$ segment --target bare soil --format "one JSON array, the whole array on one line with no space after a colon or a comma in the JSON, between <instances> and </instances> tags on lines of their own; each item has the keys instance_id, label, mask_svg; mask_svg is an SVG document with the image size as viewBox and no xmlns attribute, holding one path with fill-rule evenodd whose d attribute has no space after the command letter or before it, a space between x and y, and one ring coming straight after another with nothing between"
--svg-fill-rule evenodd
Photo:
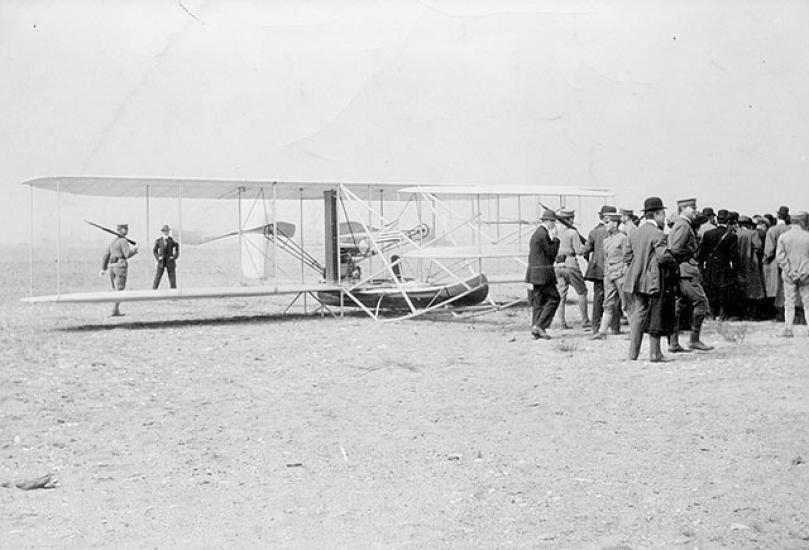
<instances>
[{"instance_id":1,"label":"bare soil","mask_svg":"<svg viewBox=\"0 0 809 550\"><path fill-rule=\"evenodd\" d=\"M109 306L28 306L18 300L27 294L28 260L23 248L2 252L0 311L0 480L13 482L0 490L0 548L632 548L809 548L809 336L801 326L792 340L776 337L783 327L771 322L706 326L705 340L716 345L715 352L678 355L667 365L625 360L627 343L622 336L592 343L581 329L551 331L555 340L535 342L528 333L528 309L514 309L474 319L434 318L382 324L358 315L335 318L299 314L283 316L284 300L235 300L123 305L126 318L109 318ZM96 259L76 259L64 276L66 286L80 287L97 274ZM25 491L13 487L14 481L38 478L52 472L58 480L57 488ZM38 274L53 267L39 258L34 265ZM211 283L220 283L222 271L211 268ZM131 284L145 287L145 272Z\"/></svg>"}]
</instances>

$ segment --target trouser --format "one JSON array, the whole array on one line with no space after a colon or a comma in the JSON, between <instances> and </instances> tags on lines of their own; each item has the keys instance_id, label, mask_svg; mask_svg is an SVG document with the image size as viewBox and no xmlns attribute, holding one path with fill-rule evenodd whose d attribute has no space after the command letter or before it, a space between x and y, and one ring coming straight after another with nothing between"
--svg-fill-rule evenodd
<instances>
[{"instance_id":1,"label":"trouser","mask_svg":"<svg viewBox=\"0 0 809 550\"><path fill-rule=\"evenodd\" d=\"M603 278L600 280L592 280L594 288L593 306L592 319L593 333L597 333L599 329L604 310L604 299L605 295ZM616 333L620 331L620 313L614 310L610 325L611 330ZM620 303L614 306L616 309L620 308Z\"/></svg>"},{"instance_id":2,"label":"trouser","mask_svg":"<svg viewBox=\"0 0 809 550\"><path fill-rule=\"evenodd\" d=\"M799 305L799 301L802 302L804 309L809 305L809 281L802 284L796 283L783 276L784 304L785 329L791 331L794 326L796 305Z\"/></svg>"},{"instance_id":3,"label":"trouser","mask_svg":"<svg viewBox=\"0 0 809 550\"><path fill-rule=\"evenodd\" d=\"M675 304L675 313L677 320L676 328L679 328L681 315L691 307L691 325L692 327L696 319L705 317L709 310L708 300L699 278L694 278L683 278L679 280L679 290Z\"/></svg>"},{"instance_id":4,"label":"trouser","mask_svg":"<svg viewBox=\"0 0 809 550\"><path fill-rule=\"evenodd\" d=\"M560 297L555 282L542 285L533 285L532 292L532 326L535 327L546 329L550 326L560 301Z\"/></svg>"},{"instance_id":5,"label":"trouser","mask_svg":"<svg viewBox=\"0 0 809 550\"><path fill-rule=\"evenodd\" d=\"M174 263L170 264L164 264L159 261L153 283L153 289L157 289L161 281L164 270L168 272L168 277L170 285L172 289L176 288L176 273L175 271L176 267Z\"/></svg>"},{"instance_id":6,"label":"trouser","mask_svg":"<svg viewBox=\"0 0 809 550\"><path fill-rule=\"evenodd\" d=\"M560 301L558 311L561 325L566 325L565 310L565 305L569 287L573 287L578 297L580 314L582 318L582 322L588 322L587 307L587 288L582 273L578 267L556 267L555 271L557 279L557 289L560 296Z\"/></svg>"}]
</instances>

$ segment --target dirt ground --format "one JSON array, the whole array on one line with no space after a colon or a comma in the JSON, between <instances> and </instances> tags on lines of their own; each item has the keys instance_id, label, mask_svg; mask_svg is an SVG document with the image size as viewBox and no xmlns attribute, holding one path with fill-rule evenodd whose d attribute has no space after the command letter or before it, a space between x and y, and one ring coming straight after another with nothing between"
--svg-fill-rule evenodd
<instances>
[{"instance_id":1,"label":"dirt ground","mask_svg":"<svg viewBox=\"0 0 809 550\"><path fill-rule=\"evenodd\" d=\"M527 332L529 310L515 309L469 320L444 318L380 324L355 314L339 319L280 314L284 303L277 300L202 301L167 304L124 304L125 318L111 319L108 305L29 306L18 302L28 291L28 258L19 248L3 251L0 352L0 483L56 474L59 486L49 490L0 489L0 548L585 548L738 548L809 549L809 337L801 326L792 340L778 339L779 324L738 324L706 326L705 340L716 345L715 352L681 355L665 365L625 361L627 342L622 336L592 343L581 329L551 331L556 340L535 342ZM66 274L66 280L96 277L94 262ZM51 265L37 259L38 272Z\"/></svg>"}]
</instances>

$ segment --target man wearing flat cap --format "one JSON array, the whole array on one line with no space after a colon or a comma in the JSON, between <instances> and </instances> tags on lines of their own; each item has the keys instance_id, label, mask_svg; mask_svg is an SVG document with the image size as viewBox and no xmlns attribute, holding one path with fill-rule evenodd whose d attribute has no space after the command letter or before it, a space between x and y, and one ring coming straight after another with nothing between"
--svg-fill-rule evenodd
<instances>
[{"instance_id":1,"label":"man wearing flat cap","mask_svg":"<svg viewBox=\"0 0 809 550\"><path fill-rule=\"evenodd\" d=\"M670 251L662 228L665 222L665 207L660 197L650 197L645 200L643 211L644 219L629 239L629 243L624 256L624 260L628 267L625 275L624 291L632 293L632 313L630 317L630 340L629 357L632 361L638 358L644 332L650 335L650 362L666 362L660 347L661 337L672 334L674 330L676 289L677 263Z\"/></svg>"},{"instance_id":2,"label":"man wearing flat cap","mask_svg":"<svg viewBox=\"0 0 809 550\"><path fill-rule=\"evenodd\" d=\"M765 289L767 298L771 300L776 312L776 319L784 320L784 293L782 273L780 268L775 260L778 239L790 229L790 221L789 208L785 206L780 206L777 212L775 225L769 228L766 235L763 259L764 267Z\"/></svg>"},{"instance_id":3,"label":"man wearing flat cap","mask_svg":"<svg viewBox=\"0 0 809 550\"><path fill-rule=\"evenodd\" d=\"M554 263L558 254L560 243L557 237L556 216L552 210L545 210L541 217L541 224L532 235L530 242L528 265L525 282L532 285L531 295L532 315L531 333L535 339L548 339L552 338L546 332L553 319L560 300L554 268Z\"/></svg>"},{"instance_id":4,"label":"man wearing flat cap","mask_svg":"<svg viewBox=\"0 0 809 550\"><path fill-rule=\"evenodd\" d=\"M128 259L137 254L139 247L135 244L131 249L127 237L128 231L128 224L117 224L117 230L118 236L110 243L102 258L102 265L100 276L104 275L108 269L112 288L117 291L121 291L125 289L128 271ZM119 302L115 302L113 307L112 316L121 316Z\"/></svg>"},{"instance_id":5,"label":"man wearing flat cap","mask_svg":"<svg viewBox=\"0 0 809 550\"><path fill-rule=\"evenodd\" d=\"M785 326L783 336L792 337L792 333L796 310L799 300L803 305L804 311L809 311L809 231L805 230L809 222L809 213L802 210L792 215L790 229L781 235L777 242L776 261L781 269L785 302L784 308Z\"/></svg>"},{"instance_id":6,"label":"man wearing flat cap","mask_svg":"<svg viewBox=\"0 0 809 550\"><path fill-rule=\"evenodd\" d=\"M619 211L621 222L619 228L625 235L630 236L633 231L637 228L637 224L633 221L634 215L633 210L629 209L620 209Z\"/></svg>"},{"instance_id":7,"label":"man wearing flat cap","mask_svg":"<svg viewBox=\"0 0 809 550\"><path fill-rule=\"evenodd\" d=\"M696 216L696 198L677 200L678 215L668 236L668 246L678 265L678 293L675 306L675 328L669 339L669 352L677 353L695 350L708 351L714 348L702 342L700 338L702 325L708 310L708 301L701 282L701 277L697 261L698 241L692 226L693 221ZM691 331L687 350L679 344L680 319L689 309L691 313L690 327Z\"/></svg>"},{"instance_id":8,"label":"man wearing flat cap","mask_svg":"<svg viewBox=\"0 0 809 550\"><path fill-rule=\"evenodd\" d=\"M156 267L156 271L153 283L153 289L158 289L164 271L168 272L169 285L172 289L176 288L176 261L179 256L179 244L174 240L170 234L170 226L164 225L161 230L162 236L156 239L153 248L153 255L157 263Z\"/></svg>"},{"instance_id":9,"label":"man wearing flat cap","mask_svg":"<svg viewBox=\"0 0 809 550\"><path fill-rule=\"evenodd\" d=\"M590 231L582 253L589 262L584 276L585 280L591 281L594 288L592 316L593 335L598 334L603 313L604 291L604 264L604 250L603 243L607 233L605 214L613 214L617 212L616 207L609 205L603 205L599 212L599 223ZM620 332L620 313L616 312L612 321L612 332L616 334Z\"/></svg>"},{"instance_id":10,"label":"man wearing flat cap","mask_svg":"<svg viewBox=\"0 0 809 550\"><path fill-rule=\"evenodd\" d=\"M698 252L697 259L703 275L704 288L714 317L726 320L735 314L735 301L737 297L736 283L738 264L738 240L736 234L728 225L730 214L727 209L720 209L717 214L717 227L705 233Z\"/></svg>"},{"instance_id":11,"label":"man wearing flat cap","mask_svg":"<svg viewBox=\"0 0 809 550\"><path fill-rule=\"evenodd\" d=\"M560 301L557 313L562 329L569 329L565 315L565 305L569 287L573 287L578 297L578 304L583 329L590 328L590 323L588 315L588 304L587 289L579 263L578 259L582 254L582 240L580 234L573 225L575 212L564 209L556 213L560 226L558 233L560 245L555 265L555 272L557 280L557 286L560 296Z\"/></svg>"}]
</instances>

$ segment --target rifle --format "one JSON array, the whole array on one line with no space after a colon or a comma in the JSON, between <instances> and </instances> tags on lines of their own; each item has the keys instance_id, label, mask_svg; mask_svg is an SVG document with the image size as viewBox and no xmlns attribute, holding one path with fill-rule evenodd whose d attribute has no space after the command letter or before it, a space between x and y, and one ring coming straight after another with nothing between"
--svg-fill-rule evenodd
<instances>
[{"instance_id":1,"label":"rifle","mask_svg":"<svg viewBox=\"0 0 809 550\"><path fill-rule=\"evenodd\" d=\"M583 246L587 241L581 234L575 226L566 220L562 218L556 218L560 223L566 227L572 229L576 232L579 237L580 241ZM543 209L548 210L553 210L545 205L540 201L539 204Z\"/></svg>"},{"instance_id":2,"label":"rifle","mask_svg":"<svg viewBox=\"0 0 809 550\"><path fill-rule=\"evenodd\" d=\"M102 230L106 232L120 237L120 234L116 231L84 219L83 221L88 224ZM137 244L134 240L124 237L128 242L134 246L137 246Z\"/></svg>"}]
</instances>

